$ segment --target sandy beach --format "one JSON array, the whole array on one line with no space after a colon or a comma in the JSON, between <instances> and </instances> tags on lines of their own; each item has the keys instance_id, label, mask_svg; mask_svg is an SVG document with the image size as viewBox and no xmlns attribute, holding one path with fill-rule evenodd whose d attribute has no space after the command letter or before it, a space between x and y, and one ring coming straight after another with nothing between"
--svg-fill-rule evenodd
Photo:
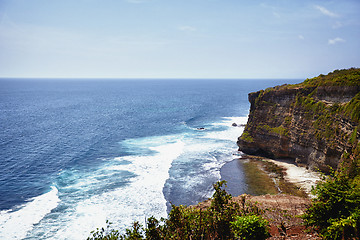
<instances>
[{"instance_id":1,"label":"sandy beach","mask_svg":"<svg viewBox=\"0 0 360 240\"><path fill-rule=\"evenodd\" d=\"M272 162L277 165L285 169L285 173L286 173L284 177L286 181L293 183L297 186L302 190L306 192L311 198L311 191L312 189L321 178L321 175L317 172L312 171L304 167L297 166L293 161L287 160L279 160L265 159L268 161Z\"/></svg>"}]
</instances>

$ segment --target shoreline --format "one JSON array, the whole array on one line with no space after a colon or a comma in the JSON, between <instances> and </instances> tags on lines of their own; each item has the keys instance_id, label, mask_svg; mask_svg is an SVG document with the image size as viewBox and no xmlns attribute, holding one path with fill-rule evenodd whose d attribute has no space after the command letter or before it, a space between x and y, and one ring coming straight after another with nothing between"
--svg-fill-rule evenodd
<instances>
[{"instance_id":1,"label":"shoreline","mask_svg":"<svg viewBox=\"0 0 360 240\"><path fill-rule=\"evenodd\" d=\"M248 194L258 196L269 194L273 195L276 194L273 189L269 189L269 186L262 186L260 181L267 182L267 185L273 185L273 187L277 189L277 194L305 195L312 199L311 190L321 178L320 173L309 170L305 167L299 166L293 161L289 160L277 159L276 160L267 158L249 155L245 155L228 162L222 167L220 172L221 176L221 180L227 180L227 186L226 191L233 196L238 196L244 194ZM253 185L259 188L258 193L249 188ZM252 172L247 172L249 166L253 168ZM269 171L269 164L272 171ZM255 173L256 176L252 175L248 176Z\"/></svg>"},{"instance_id":2,"label":"shoreline","mask_svg":"<svg viewBox=\"0 0 360 240\"><path fill-rule=\"evenodd\" d=\"M311 197L312 197L311 191L313 187L315 187L317 182L321 180L321 176L319 172L312 171L306 168L307 167L298 166L294 161L277 159L278 160L269 159L265 159L285 169L285 177L284 175L285 180L296 185L297 186Z\"/></svg>"}]
</instances>

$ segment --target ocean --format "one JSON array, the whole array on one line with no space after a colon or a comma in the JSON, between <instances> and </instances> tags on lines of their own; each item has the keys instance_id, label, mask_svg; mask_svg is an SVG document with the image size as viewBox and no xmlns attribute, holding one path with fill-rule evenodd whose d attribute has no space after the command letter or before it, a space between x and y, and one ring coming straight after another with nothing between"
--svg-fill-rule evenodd
<instances>
[{"instance_id":1,"label":"ocean","mask_svg":"<svg viewBox=\"0 0 360 240\"><path fill-rule=\"evenodd\" d=\"M229 193L237 195L247 192L247 186L239 164L234 164L234 159L238 158L236 140L241 134L246 123L249 109L248 93L279 84L301 82L297 80L225 80L125 79L0 79L0 239L86 239L94 229L104 227L107 219L118 229L129 227L134 220L142 222L149 217L166 217L171 205L192 205L209 198L213 194L212 184L221 179L229 178Z\"/></svg>"}]
</instances>

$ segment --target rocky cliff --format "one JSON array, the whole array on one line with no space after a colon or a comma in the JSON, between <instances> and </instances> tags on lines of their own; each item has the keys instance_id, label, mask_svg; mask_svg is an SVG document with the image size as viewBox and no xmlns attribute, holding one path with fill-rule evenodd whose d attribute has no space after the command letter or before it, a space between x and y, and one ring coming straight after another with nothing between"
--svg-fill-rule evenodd
<instances>
[{"instance_id":1,"label":"rocky cliff","mask_svg":"<svg viewBox=\"0 0 360 240\"><path fill-rule=\"evenodd\" d=\"M345 70L336 70L331 73L306 80L299 84L278 86L249 94L249 100L251 104L248 122L242 135L238 140L239 150L247 154L260 155L272 158L290 158L313 169L317 168L325 172L329 171L329 166L335 169L339 167L339 163L344 161L350 163L360 158L360 128L358 127L360 119L360 69L353 68Z\"/></svg>"}]
</instances>

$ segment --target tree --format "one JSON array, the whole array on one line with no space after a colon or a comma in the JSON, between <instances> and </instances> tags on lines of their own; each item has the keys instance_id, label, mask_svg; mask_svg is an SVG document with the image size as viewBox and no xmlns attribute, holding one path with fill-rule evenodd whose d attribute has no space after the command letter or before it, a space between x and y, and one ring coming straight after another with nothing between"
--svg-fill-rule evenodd
<instances>
[{"instance_id":1,"label":"tree","mask_svg":"<svg viewBox=\"0 0 360 240\"><path fill-rule=\"evenodd\" d=\"M344 169L341 171L333 172L333 173L317 185L313 190L313 192L316 196L311 205L303 216L303 218L308 226L313 226L326 239L360 239L359 235L360 233L360 176L351 177Z\"/></svg>"}]
</instances>

